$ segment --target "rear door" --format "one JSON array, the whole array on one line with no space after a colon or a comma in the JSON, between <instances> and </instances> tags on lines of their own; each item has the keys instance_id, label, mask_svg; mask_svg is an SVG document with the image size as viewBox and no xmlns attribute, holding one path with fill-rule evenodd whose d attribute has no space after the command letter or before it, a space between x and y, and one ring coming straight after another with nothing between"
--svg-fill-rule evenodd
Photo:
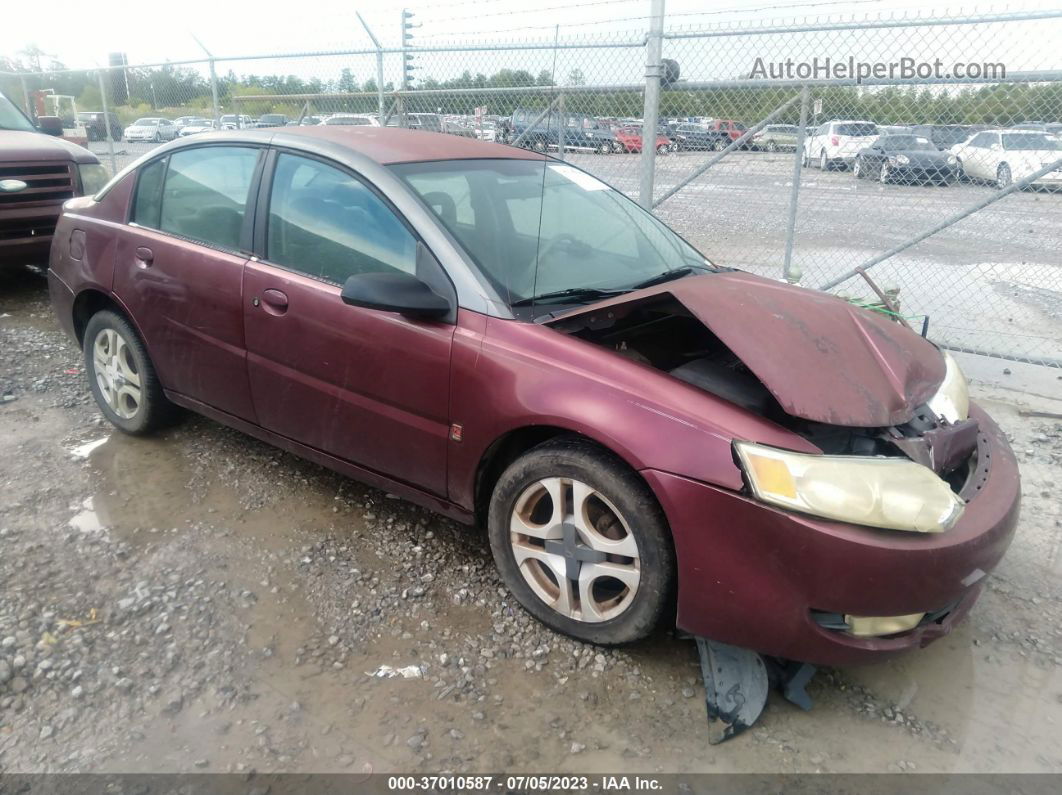
<instances>
[{"instance_id":1,"label":"rear door","mask_svg":"<svg viewBox=\"0 0 1062 795\"><path fill-rule=\"evenodd\" d=\"M244 315L251 387L260 424L273 432L437 494L445 494L446 454L449 424L449 364L454 325L443 322L411 319L392 312L349 306L340 299L342 283L354 273L398 269L422 275L422 268L439 266L418 258L418 241L408 225L370 185L338 164L291 152L279 152L262 187L256 248L261 258L246 265Z\"/></svg>"},{"instance_id":2,"label":"rear door","mask_svg":"<svg viewBox=\"0 0 1062 795\"><path fill-rule=\"evenodd\" d=\"M241 294L244 265L250 245L251 224L250 197L263 149L245 145L184 148L140 168L128 224L117 238L114 291L127 306L140 329L164 387L238 417L253 421L254 415L246 373Z\"/></svg>"}]
</instances>

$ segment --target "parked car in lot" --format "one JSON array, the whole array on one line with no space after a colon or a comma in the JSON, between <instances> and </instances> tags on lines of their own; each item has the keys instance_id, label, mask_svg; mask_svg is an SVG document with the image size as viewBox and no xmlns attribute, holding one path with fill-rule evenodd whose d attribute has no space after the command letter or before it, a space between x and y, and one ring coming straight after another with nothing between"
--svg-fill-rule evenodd
<instances>
[{"instance_id":1,"label":"parked car in lot","mask_svg":"<svg viewBox=\"0 0 1062 795\"><path fill-rule=\"evenodd\" d=\"M726 147L730 142L730 136L721 130L711 130L699 123L682 122L675 124L672 139L678 150L720 150Z\"/></svg>"},{"instance_id":2,"label":"parked car in lot","mask_svg":"<svg viewBox=\"0 0 1062 795\"><path fill-rule=\"evenodd\" d=\"M575 113L564 114L565 148L595 152L602 154L625 151L611 126L591 116ZM538 109L519 108L514 111L509 124L508 141L514 140L523 134L522 145L540 152L559 146L559 137L560 114L552 113L532 126L541 113Z\"/></svg>"},{"instance_id":3,"label":"parked car in lot","mask_svg":"<svg viewBox=\"0 0 1062 795\"><path fill-rule=\"evenodd\" d=\"M720 150L724 148L732 142L737 140L746 133L747 127L743 124L734 120L724 119L714 119L705 123L705 127L710 131L722 132L729 139L722 145L716 144L716 148ZM742 148L750 148L750 142L746 141Z\"/></svg>"},{"instance_id":4,"label":"parked car in lot","mask_svg":"<svg viewBox=\"0 0 1062 795\"><path fill-rule=\"evenodd\" d=\"M386 126L391 127L403 127L416 130L435 132L443 132L442 118L439 114L431 113L414 112L405 114L404 124L401 114L393 114L387 119Z\"/></svg>"},{"instance_id":5,"label":"parked car in lot","mask_svg":"<svg viewBox=\"0 0 1062 795\"><path fill-rule=\"evenodd\" d=\"M865 121L835 120L820 125L813 134L805 138L803 161L805 167L815 164L823 170L851 165L859 152L873 142L879 135L878 127L874 123Z\"/></svg>"},{"instance_id":6,"label":"parked car in lot","mask_svg":"<svg viewBox=\"0 0 1062 795\"><path fill-rule=\"evenodd\" d=\"M380 122L377 116L370 114L337 113L326 117L320 121L320 125L341 126L380 126Z\"/></svg>"},{"instance_id":7,"label":"parked car in lot","mask_svg":"<svg viewBox=\"0 0 1062 795\"><path fill-rule=\"evenodd\" d=\"M195 116L182 116L173 120L173 124L177 127L178 134L183 127L188 124L199 118Z\"/></svg>"},{"instance_id":8,"label":"parked car in lot","mask_svg":"<svg viewBox=\"0 0 1062 795\"><path fill-rule=\"evenodd\" d=\"M256 123L249 115L241 114L225 114L220 117L221 129L238 129L253 128Z\"/></svg>"},{"instance_id":9,"label":"parked car in lot","mask_svg":"<svg viewBox=\"0 0 1062 795\"><path fill-rule=\"evenodd\" d=\"M639 125L626 125L616 130L615 139L622 151L629 153L641 152L643 147L643 127ZM672 150L672 142L666 135L658 131L655 144L658 152L664 153Z\"/></svg>"},{"instance_id":10,"label":"parked car in lot","mask_svg":"<svg viewBox=\"0 0 1062 795\"><path fill-rule=\"evenodd\" d=\"M997 129L978 132L962 143L952 147L951 154L956 157L964 175L969 179L993 182L1000 189L1006 188L1014 182L1025 178L1049 164L1062 159L1062 140L1045 132ZM1062 187L1062 170L1055 170L1038 179L1033 185L1045 187Z\"/></svg>"},{"instance_id":11,"label":"parked car in lot","mask_svg":"<svg viewBox=\"0 0 1062 795\"><path fill-rule=\"evenodd\" d=\"M46 264L54 230L63 202L73 197L97 192L107 180L107 173L94 154L62 137L61 121L55 116L38 119L39 128L13 103L0 92L0 269L30 264L42 266Z\"/></svg>"},{"instance_id":12,"label":"parked car in lot","mask_svg":"<svg viewBox=\"0 0 1062 795\"><path fill-rule=\"evenodd\" d=\"M52 249L48 285L59 322L83 348L89 386L106 420L127 433L151 433L180 405L461 521L484 524L502 579L523 606L547 625L584 641L612 644L643 638L667 614L685 632L778 657L837 665L887 658L944 636L967 614L1013 537L1021 489L1016 462L1001 428L973 401L955 360L904 325L830 295L715 266L651 214L584 171L533 152L463 138L406 131L318 126L207 134L157 148L128 167L99 194L67 202Z\"/></svg>"},{"instance_id":13,"label":"parked car in lot","mask_svg":"<svg viewBox=\"0 0 1062 795\"><path fill-rule=\"evenodd\" d=\"M159 143L175 139L178 135L178 130L173 121L159 117L145 117L135 121L124 130L124 140L128 142L148 141Z\"/></svg>"},{"instance_id":14,"label":"parked car in lot","mask_svg":"<svg viewBox=\"0 0 1062 795\"><path fill-rule=\"evenodd\" d=\"M85 130L87 141L99 141L106 140L108 131L108 121L110 135L112 141L121 141L123 130L120 121L115 113L109 111L106 115L102 112L88 111L90 112L79 112L77 116L78 122Z\"/></svg>"},{"instance_id":15,"label":"parked car in lot","mask_svg":"<svg viewBox=\"0 0 1062 795\"><path fill-rule=\"evenodd\" d=\"M288 121L288 117L284 114L274 113L267 113L260 116L254 127L260 128L279 127L287 125Z\"/></svg>"},{"instance_id":16,"label":"parked car in lot","mask_svg":"<svg viewBox=\"0 0 1062 795\"><path fill-rule=\"evenodd\" d=\"M883 184L894 183L908 184L930 182L946 185L955 179L958 169L956 156L938 150L928 138L909 134L881 135L874 143L860 151L855 158L852 169L853 175L858 179L869 177L876 178Z\"/></svg>"},{"instance_id":17,"label":"parked car in lot","mask_svg":"<svg viewBox=\"0 0 1062 795\"><path fill-rule=\"evenodd\" d=\"M928 138L939 150L947 150L956 144L964 141L972 135L977 129L974 125L950 125L928 124L926 125L914 125L911 129L911 133Z\"/></svg>"},{"instance_id":18,"label":"parked car in lot","mask_svg":"<svg viewBox=\"0 0 1062 795\"><path fill-rule=\"evenodd\" d=\"M779 125L768 125L753 135L751 139L751 148L770 152L781 151L794 151L798 143L800 128L795 125L777 124Z\"/></svg>"},{"instance_id":19,"label":"parked car in lot","mask_svg":"<svg viewBox=\"0 0 1062 795\"><path fill-rule=\"evenodd\" d=\"M206 132L210 132L218 129L212 119L206 118L197 118L185 124L179 132L179 137L185 137Z\"/></svg>"}]
</instances>

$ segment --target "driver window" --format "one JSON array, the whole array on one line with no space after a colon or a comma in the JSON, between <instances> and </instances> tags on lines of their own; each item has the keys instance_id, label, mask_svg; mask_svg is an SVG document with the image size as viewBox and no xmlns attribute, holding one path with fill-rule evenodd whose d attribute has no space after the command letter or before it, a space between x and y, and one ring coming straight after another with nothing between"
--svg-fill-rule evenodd
<instances>
[{"instance_id":1,"label":"driver window","mask_svg":"<svg viewBox=\"0 0 1062 795\"><path fill-rule=\"evenodd\" d=\"M346 172L312 159L282 153L278 158L270 196L267 239L267 258L270 262L316 278L341 285L352 274L396 270L416 274L416 241L412 234L384 202L362 182Z\"/></svg>"}]
</instances>

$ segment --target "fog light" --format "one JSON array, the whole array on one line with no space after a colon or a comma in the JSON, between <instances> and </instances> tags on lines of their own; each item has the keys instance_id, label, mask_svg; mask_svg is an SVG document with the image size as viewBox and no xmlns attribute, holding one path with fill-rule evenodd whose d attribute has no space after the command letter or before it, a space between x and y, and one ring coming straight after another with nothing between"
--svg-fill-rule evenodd
<instances>
[{"instance_id":1,"label":"fog light","mask_svg":"<svg viewBox=\"0 0 1062 795\"><path fill-rule=\"evenodd\" d=\"M848 615L844 616L850 634L859 637L875 637L891 635L907 631L916 627L926 614L924 612L914 614L880 617L867 617Z\"/></svg>"}]
</instances>

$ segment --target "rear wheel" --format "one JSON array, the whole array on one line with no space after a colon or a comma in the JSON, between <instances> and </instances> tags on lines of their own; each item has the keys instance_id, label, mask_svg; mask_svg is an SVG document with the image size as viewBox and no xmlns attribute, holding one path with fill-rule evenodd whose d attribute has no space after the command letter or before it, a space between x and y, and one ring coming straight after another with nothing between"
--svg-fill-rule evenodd
<instances>
[{"instance_id":1,"label":"rear wheel","mask_svg":"<svg viewBox=\"0 0 1062 795\"><path fill-rule=\"evenodd\" d=\"M857 179L863 178L865 170L863 164L862 158L857 157L853 164L853 176Z\"/></svg>"},{"instance_id":2,"label":"rear wheel","mask_svg":"<svg viewBox=\"0 0 1062 795\"><path fill-rule=\"evenodd\" d=\"M828 170L830 165L829 160L825 151L824 150L820 153L819 164L820 170L824 171L824 172Z\"/></svg>"},{"instance_id":3,"label":"rear wheel","mask_svg":"<svg viewBox=\"0 0 1062 795\"><path fill-rule=\"evenodd\" d=\"M111 310L104 310L94 315L87 324L83 340L86 369L93 395L102 412L111 423L124 432L135 435L147 434L166 423L174 414L174 407L165 397L146 349L135 330L125 318Z\"/></svg>"},{"instance_id":4,"label":"rear wheel","mask_svg":"<svg viewBox=\"0 0 1062 795\"><path fill-rule=\"evenodd\" d=\"M891 171L887 162L882 162L881 168L879 174L879 181L883 184L888 184L892 178Z\"/></svg>"},{"instance_id":5,"label":"rear wheel","mask_svg":"<svg viewBox=\"0 0 1062 795\"><path fill-rule=\"evenodd\" d=\"M720 139L715 141L712 147L714 151L722 151L729 145L729 141L725 141Z\"/></svg>"},{"instance_id":6,"label":"rear wheel","mask_svg":"<svg viewBox=\"0 0 1062 795\"><path fill-rule=\"evenodd\" d=\"M774 153L778 151L778 147L777 143L773 140L769 140L766 145L766 150L770 153Z\"/></svg>"},{"instance_id":7,"label":"rear wheel","mask_svg":"<svg viewBox=\"0 0 1062 795\"><path fill-rule=\"evenodd\" d=\"M638 640L653 630L669 602L674 578L674 557L665 519L651 492L637 474L607 451L580 439L563 438L535 447L508 467L496 484L489 511L488 527L492 552L503 579L520 603L545 625L589 643L616 644Z\"/></svg>"}]
</instances>

